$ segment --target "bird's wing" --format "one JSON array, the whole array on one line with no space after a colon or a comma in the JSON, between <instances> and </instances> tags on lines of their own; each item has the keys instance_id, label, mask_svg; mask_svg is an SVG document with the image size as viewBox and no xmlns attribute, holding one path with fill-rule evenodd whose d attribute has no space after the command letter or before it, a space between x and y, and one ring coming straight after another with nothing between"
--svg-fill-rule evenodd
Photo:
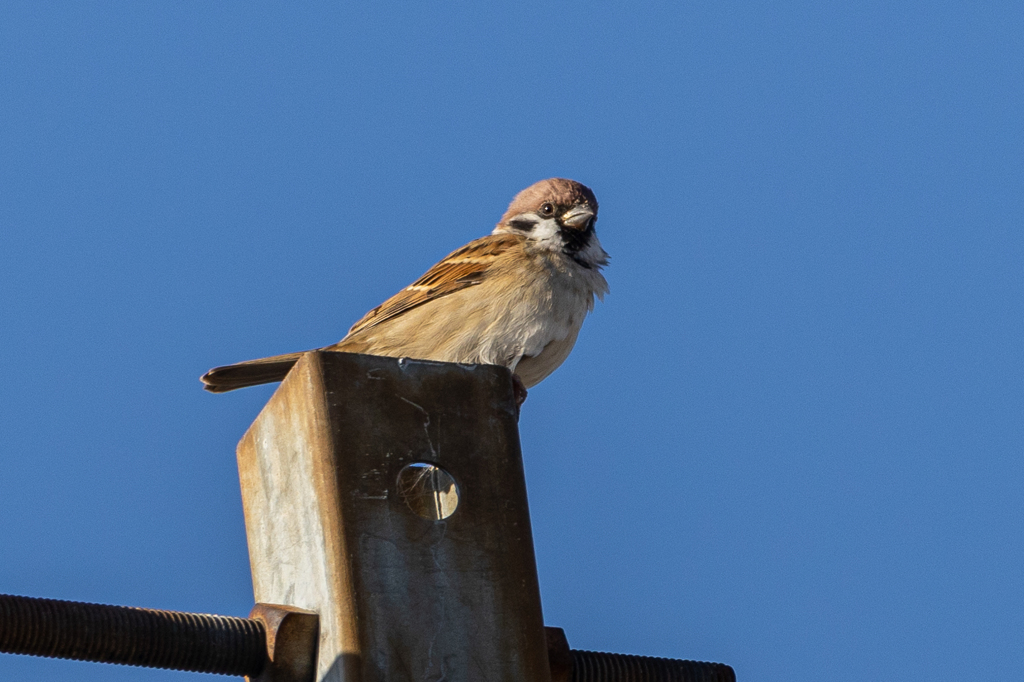
<instances>
[{"instance_id":1,"label":"bird's wing","mask_svg":"<svg viewBox=\"0 0 1024 682\"><path fill-rule=\"evenodd\" d=\"M491 267L500 256L523 240L521 236L513 234L493 234L473 241L450 254L432 267L420 278L368 313L351 327L347 338L355 334L369 329L385 321L396 317L414 308L447 295L481 283L488 275Z\"/></svg>"}]
</instances>

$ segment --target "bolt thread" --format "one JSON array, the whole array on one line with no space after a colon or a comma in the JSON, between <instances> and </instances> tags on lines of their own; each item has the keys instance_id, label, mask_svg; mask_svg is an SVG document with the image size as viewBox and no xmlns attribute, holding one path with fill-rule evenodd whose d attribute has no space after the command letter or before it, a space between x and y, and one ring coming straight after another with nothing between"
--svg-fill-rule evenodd
<instances>
[{"instance_id":1,"label":"bolt thread","mask_svg":"<svg viewBox=\"0 0 1024 682\"><path fill-rule=\"evenodd\" d=\"M0 595L0 652L147 667L240 676L256 676L262 671L266 660L266 634L262 623L248 619L5 595Z\"/></svg>"},{"instance_id":2,"label":"bolt thread","mask_svg":"<svg viewBox=\"0 0 1024 682\"><path fill-rule=\"evenodd\" d=\"M718 663L713 663L577 650L571 650L573 662L572 682L735 682L735 673L730 666Z\"/></svg>"}]
</instances>

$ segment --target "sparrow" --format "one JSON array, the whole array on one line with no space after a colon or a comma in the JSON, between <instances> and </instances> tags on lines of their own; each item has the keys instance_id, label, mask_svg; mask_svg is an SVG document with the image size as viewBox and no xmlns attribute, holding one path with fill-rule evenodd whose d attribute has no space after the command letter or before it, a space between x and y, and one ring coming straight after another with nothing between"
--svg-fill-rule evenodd
<instances>
[{"instance_id":1,"label":"sparrow","mask_svg":"<svg viewBox=\"0 0 1024 682\"><path fill-rule=\"evenodd\" d=\"M561 365L573 348L585 317L609 290L601 270L610 260L595 234L598 204L591 189L573 180L554 178L538 182L518 193L490 235L474 240L448 255L417 280L358 320L340 342L318 350L347 352L458 363L503 365L512 371L517 407L526 399L526 389L534 387ZM291 353L214 368L201 377L205 390L217 393L282 380L303 353Z\"/></svg>"}]
</instances>

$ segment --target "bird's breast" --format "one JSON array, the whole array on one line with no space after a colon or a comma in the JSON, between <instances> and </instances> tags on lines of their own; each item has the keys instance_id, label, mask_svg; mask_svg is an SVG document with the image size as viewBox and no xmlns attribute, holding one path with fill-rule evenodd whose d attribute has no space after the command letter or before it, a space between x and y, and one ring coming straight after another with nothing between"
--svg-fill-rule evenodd
<instances>
[{"instance_id":1,"label":"bird's breast","mask_svg":"<svg viewBox=\"0 0 1024 682\"><path fill-rule=\"evenodd\" d=\"M541 257L512 259L500 264L479 283L413 308L374 327L352 334L337 345L340 350L450 362L504 365L519 373L527 387L535 385L563 362L571 349L585 317L593 307L595 296L602 296L607 290L607 283L596 269L586 269L563 257L552 254Z\"/></svg>"},{"instance_id":2,"label":"bird's breast","mask_svg":"<svg viewBox=\"0 0 1024 682\"><path fill-rule=\"evenodd\" d=\"M532 263L532 271L523 272L519 286L506 294L508 302L502 326L505 342L494 348L504 360L496 360L517 372L527 387L537 384L563 363L572 348L586 315L593 309L595 297L601 297L607 290L607 283L596 269L586 269L564 258L556 257Z\"/></svg>"}]
</instances>

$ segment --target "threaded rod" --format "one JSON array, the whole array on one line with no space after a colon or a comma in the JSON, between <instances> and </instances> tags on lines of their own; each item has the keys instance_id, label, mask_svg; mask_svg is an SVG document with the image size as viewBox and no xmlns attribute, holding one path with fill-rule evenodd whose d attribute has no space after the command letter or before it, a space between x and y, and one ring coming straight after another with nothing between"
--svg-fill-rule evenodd
<instances>
[{"instance_id":1,"label":"threaded rod","mask_svg":"<svg viewBox=\"0 0 1024 682\"><path fill-rule=\"evenodd\" d=\"M266 630L261 622L250 619L6 595L0 595L0 652L216 674L257 677L266 665ZM576 650L572 650L572 682L736 682L732 667L721 664Z\"/></svg>"},{"instance_id":2,"label":"threaded rod","mask_svg":"<svg viewBox=\"0 0 1024 682\"><path fill-rule=\"evenodd\" d=\"M735 673L731 667L723 664L576 650L571 650L572 662L572 682L735 682Z\"/></svg>"},{"instance_id":3,"label":"threaded rod","mask_svg":"<svg viewBox=\"0 0 1024 682\"><path fill-rule=\"evenodd\" d=\"M249 619L5 595L0 595L0 652L137 666L240 676L256 676L262 671L266 660L266 634L262 623Z\"/></svg>"}]
</instances>

